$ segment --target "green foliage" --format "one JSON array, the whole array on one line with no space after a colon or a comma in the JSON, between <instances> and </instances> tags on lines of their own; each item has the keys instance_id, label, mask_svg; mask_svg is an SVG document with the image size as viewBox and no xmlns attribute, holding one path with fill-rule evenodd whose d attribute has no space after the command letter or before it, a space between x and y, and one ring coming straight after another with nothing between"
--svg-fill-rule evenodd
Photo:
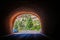
<instances>
[{"instance_id":1,"label":"green foliage","mask_svg":"<svg viewBox=\"0 0 60 40\"><path fill-rule=\"evenodd\" d=\"M26 27L29 31L31 27L33 27L32 19L31 16L27 19L27 23Z\"/></svg>"},{"instance_id":2,"label":"green foliage","mask_svg":"<svg viewBox=\"0 0 60 40\"><path fill-rule=\"evenodd\" d=\"M18 29L18 24L19 22L17 20L14 24L14 29Z\"/></svg>"},{"instance_id":3,"label":"green foliage","mask_svg":"<svg viewBox=\"0 0 60 40\"><path fill-rule=\"evenodd\" d=\"M32 15L24 14L26 15L22 15L22 20L16 20L14 24L14 29L19 30L17 31L24 30L35 30L39 31L40 29L40 22L37 20L33 21L33 20L31 16ZM38 24L38 25L37 26L37 24Z\"/></svg>"}]
</instances>

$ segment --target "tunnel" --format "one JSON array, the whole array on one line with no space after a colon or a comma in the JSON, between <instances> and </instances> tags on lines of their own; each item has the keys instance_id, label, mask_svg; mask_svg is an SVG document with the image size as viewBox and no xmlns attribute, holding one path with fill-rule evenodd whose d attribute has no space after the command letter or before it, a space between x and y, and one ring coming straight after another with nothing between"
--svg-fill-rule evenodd
<instances>
[{"instance_id":1,"label":"tunnel","mask_svg":"<svg viewBox=\"0 0 60 40\"><path fill-rule=\"evenodd\" d=\"M54 38L54 34L55 20L54 22L55 18L54 20L55 16L52 10L54 9L50 8L51 5L48 4L48 2L44 2L38 1L40 2L34 1L36 2L32 1L16 1L14 2L10 1L12 2L7 2L3 3L3 6L1 8L1 16L0 14L1 18L0 16L1 20L1 24L0 31L0 37L3 39L7 39L5 40L11 39L18 40L23 39L23 40L27 39L25 40L30 39L36 40L34 39L39 40L41 39L42 40L50 40L48 39L52 40L51 39L53 40ZM37 16L41 22L41 33L39 34L14 34L13 32L13 28L14 22L17 16L24 14L25 13L31 13L33 15ZM34 3L33 4L33 2L34 2ZM53 36L52 37L52 35L53 35Z\"/></svg>"}]
</instances>

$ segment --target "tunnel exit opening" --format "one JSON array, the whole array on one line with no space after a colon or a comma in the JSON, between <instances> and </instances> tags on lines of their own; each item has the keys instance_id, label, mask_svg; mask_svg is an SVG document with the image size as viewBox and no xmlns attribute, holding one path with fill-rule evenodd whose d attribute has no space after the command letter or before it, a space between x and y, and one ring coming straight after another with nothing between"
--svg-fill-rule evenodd
<instances>
[{"instance_id":1,"label":"tunnel exit opening","mask_svg":"<svg viewBox=\"0 0 60 40\"><path fill-rule=\"evenodd\" d=\"M41 23L39 17L35 14L27 12L26 12L24 13L23 13L17 16L16 17L14 21L13 28L13 33L20 34L40 34L42 27L41 28Z\"/></svg>"}]
</instances>

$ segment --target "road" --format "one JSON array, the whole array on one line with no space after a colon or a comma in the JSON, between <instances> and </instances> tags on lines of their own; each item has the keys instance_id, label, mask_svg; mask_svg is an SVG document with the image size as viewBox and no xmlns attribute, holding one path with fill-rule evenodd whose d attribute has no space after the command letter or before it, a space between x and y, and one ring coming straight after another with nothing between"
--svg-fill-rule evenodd
<instances>
[{"instance_id":1,"label":"road","mask_svg":"<svg viewBox=\"0 0 60 40\"><path fill-rule=\"evenodd\" d=\"M24 30L17 33L18 34L34 34L41 33L39 31L31 30Z\"/></svg>"}]
</instances>

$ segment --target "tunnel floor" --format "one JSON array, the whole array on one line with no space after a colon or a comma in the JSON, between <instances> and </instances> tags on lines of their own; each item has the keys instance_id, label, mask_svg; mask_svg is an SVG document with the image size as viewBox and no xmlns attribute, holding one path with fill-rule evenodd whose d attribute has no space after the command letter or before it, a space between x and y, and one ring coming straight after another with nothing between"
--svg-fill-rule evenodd
<instances>
[{"instance_id":1,"label":"tunnel floor","mask_svg":"<svg viewBox=\"0 0 60 40\"><path fill-rule=\"evenodd\" d=\"M8 36L2 37L2 40L48 40L49 39L46 35L40 34L12 34L14 35L10 35Z\"/></svg>"}]
</instances>

